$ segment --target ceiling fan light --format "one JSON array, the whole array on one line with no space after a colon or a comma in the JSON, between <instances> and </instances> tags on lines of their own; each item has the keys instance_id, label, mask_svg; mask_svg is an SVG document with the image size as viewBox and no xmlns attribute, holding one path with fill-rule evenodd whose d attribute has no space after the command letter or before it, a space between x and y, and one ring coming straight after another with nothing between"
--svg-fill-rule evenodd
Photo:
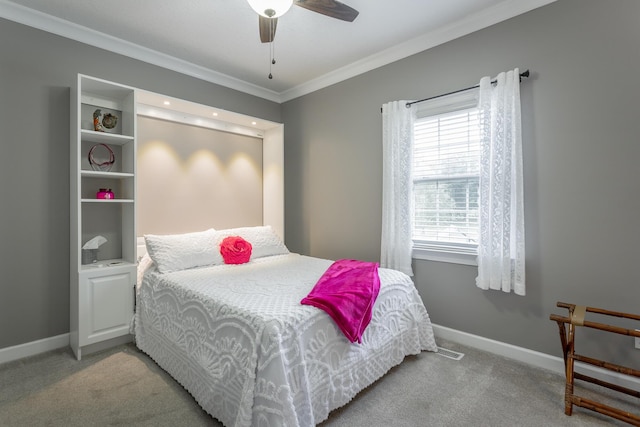
<instances>
[{"instance_id":1,"label":"ceiling fan light","mask_svg":"<svg viewBox=\"0 0 640 427\"><path fill-rule=\"evenodd\" d=\"M281 16L289 10L293 3L293 0L248 0L248 2L251 7L255 12L264 17L271 18L276 18Z\"/></svg>"}]
</instances>

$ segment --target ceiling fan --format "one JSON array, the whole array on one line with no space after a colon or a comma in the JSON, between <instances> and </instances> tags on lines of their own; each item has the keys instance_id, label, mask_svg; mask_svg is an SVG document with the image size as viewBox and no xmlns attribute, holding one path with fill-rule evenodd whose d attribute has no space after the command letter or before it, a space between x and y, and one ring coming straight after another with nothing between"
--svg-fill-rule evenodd
<instances>
[{"instance_id":1,"label":"ceiling fan","mask_svg":"<svg viewBox=\"0 0 640 427\"><path fill-rule=\"evenodd\" d=\"M293 4L323 15L344 21L353 22L360 12L336 0L247 0L254 11L259 14L259 30L260 38L262 43L268 43L273 42L277 24L278 17L286 13Z\"/></svg>"}]
</instances>

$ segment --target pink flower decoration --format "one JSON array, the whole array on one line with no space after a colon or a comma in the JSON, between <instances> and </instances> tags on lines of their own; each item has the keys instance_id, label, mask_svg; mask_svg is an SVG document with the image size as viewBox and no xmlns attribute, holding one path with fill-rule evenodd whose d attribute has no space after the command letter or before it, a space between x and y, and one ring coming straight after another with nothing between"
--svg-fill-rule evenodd
<instances>
[{"instance_id":1,"label":"pink flower decoration","mask_svg":"<svg viewBox=\"0 0 640 427\"><path fill-rule=\"evenodd\" d=\"M230 236L225 238L224 238L220 245L220 252L224 260L225 264L240 264L247 263L250 259L252 251L252 244L239 236Z\"/></svg>"}]
</instances>

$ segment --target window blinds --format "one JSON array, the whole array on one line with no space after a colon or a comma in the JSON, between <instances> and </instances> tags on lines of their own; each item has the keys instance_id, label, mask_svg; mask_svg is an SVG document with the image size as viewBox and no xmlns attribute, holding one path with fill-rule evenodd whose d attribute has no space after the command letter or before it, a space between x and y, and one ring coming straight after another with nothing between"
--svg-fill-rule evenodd
<instances>
[{"instance_id":1,"label":"window blinds","mask_svg":"<svg viewBox=\"0 0 640 427\"><path fill-rule=\"evenodd\" d=\"M413 239L424 243L439 242L460 246L476 245L479 231L478 194L480 157L479 114L476 106L469 108L467 103L465 108L419 118L415 121L414 134L414 224Z\"/></svg>"}]
</instances>

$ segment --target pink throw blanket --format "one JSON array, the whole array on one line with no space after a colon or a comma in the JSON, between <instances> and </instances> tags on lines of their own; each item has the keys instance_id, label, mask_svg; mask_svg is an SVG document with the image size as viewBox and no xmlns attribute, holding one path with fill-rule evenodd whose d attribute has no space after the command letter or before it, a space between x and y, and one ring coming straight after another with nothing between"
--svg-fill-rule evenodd
<instances>
[{"instance_id":1,"label":"pink throw blanket","mask_svg":"<svg viewBox=\"0 0 640 427\"><path fill-rule=\"evenodd\" d=\"M380 288L380 281L378 273L378 263L342 259L334 262L321 277L309 294L301 302L302 304L311 305L321 309L329 314L350 341L361 343L363 332L371 320L373 307Z\"/></svg>"}]
</instances>

